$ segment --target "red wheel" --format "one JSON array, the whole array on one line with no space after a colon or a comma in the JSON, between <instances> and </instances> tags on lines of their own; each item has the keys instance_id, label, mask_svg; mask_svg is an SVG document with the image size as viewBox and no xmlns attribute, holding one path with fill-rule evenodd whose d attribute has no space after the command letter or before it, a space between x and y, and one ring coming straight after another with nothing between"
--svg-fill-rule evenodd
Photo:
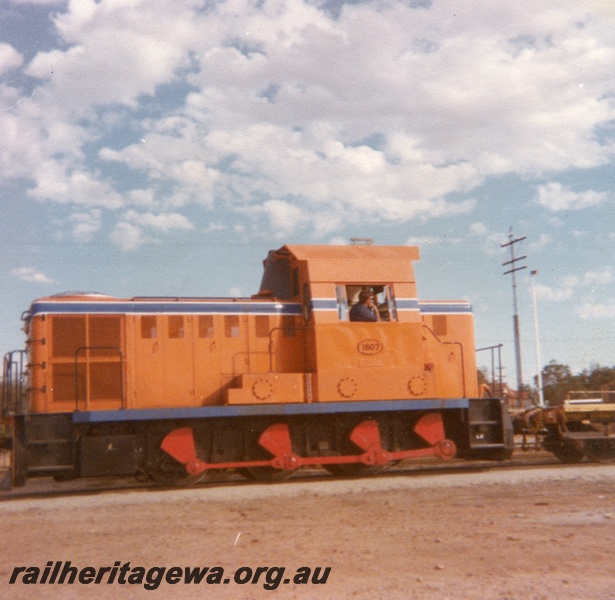
<instances>
[{"instance_id":1,"label":"red wheel","mask_svg":"<svg viewBox=\"0 0 615 600\"><path fill-rule=\"evenodd\" d=\"M293 468L278 469L272 466L258 466L256 467L243 467L236 469L241 475L251 480L265 482L279 482L284 481L291 477L297 469ZM262 431L250 436L246 443L246 447L243 458L244 461L256 461L271 460L275 454L280 450L274 447L269 451L260 444L261 436L271 430L275 426L271 426ZM286 448L281 451L288 454L292 452L289 435L286 431Z\"/></svg>"},{"instance_id":2,"label":"red wheel","mask_svg":"<svg viewBox=\"0 0 615 600\"><path fill-rule=\"evenodd\" d=\"M189 487L199 482L205 478L207 470L197 475L189 475L183 465L165 453L161 453L155 464L149 471L149 478L154 481L163 485L173 487Z\"/></svg>"}]
</instances>

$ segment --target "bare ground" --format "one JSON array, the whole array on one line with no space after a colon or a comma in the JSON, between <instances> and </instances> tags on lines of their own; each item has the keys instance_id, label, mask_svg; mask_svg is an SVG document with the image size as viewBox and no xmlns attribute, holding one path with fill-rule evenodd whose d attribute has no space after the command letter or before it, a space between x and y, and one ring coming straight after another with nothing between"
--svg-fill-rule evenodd
<instances>
[{"instance_id":1,"label":"bare ground","mask_svg":"<svg viewBox=\"0 0 615 600\"><path fill-rule=\"evenodd\" d=\"M585 465L576 467L531 469L444 474L386 476L357 480L300 481L274 485L206 486L185 490L136 491L31 499L5 499L0 505L0 533L3 547L0 565L0 592L3 598L242 598L470 599L474 600L615 599L615 465ZM163 581L156 590L146 590L144 584L40 584L8 583L15 566L45 566L48 561L69 561L78 568L109 566L130 561L130 568L223 566L230 584L171 584ZM265 590L263 575L257 584L233 583L233 572L243 567L285 567L284 579L276 590ZM291 580L298 567L332 567L326 584L296 584Z\"/></svg>"}]
</instances>

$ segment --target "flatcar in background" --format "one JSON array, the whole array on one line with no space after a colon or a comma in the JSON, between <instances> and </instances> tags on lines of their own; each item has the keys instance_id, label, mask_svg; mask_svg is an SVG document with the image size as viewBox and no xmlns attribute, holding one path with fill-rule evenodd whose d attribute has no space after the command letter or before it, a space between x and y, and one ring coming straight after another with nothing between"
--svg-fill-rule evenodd
<instances>
[{"instance_id":1,"label":"flatcar in background","mask_svg":"<svg viewBox=\"0 0 615 600\"><path fill-rule=\"evenodd\" d=\"M340 246L287 245L268 254L259 292L250 298L137 297L122 300L98 294L68 293L35 300L23 317L27 350L7 353L4 363L2 418L12 426L12 485L21 486L31 477L52 475L57 479L131 475L144 476L165 484L190 484L208 473L234 470L258 480L284 479L303 466L321 466L335 474L367 474L404 459L419 457L505 459L513 450L513 427L502 399L478 397L472 311L467 301L420 301L417 294L413 264L419 257L418 248L364 245ZM355 322L351 309L361 299L374 318Z\"/></svg>"}]
</instances>

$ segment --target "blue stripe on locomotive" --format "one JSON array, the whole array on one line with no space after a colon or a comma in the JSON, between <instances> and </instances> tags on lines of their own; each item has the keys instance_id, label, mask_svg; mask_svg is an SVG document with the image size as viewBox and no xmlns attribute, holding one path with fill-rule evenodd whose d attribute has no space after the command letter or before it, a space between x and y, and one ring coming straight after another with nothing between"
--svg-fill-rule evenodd
<instances>
[{"instance_id":1,"label":"blue stripe on locomotive","mask_svg":"<svg viewBox=\"0 0 615 600\"><path fill-rule=\"evenodd\" d=\"M382 412L457 409L469 408L469 401L466 397L456 399L434 399L412 400L340 402L257 405L233 405L152 409L123 409L106 411L74 411L73 422L78 423L183 419L260 416L267 415L282 415L286 416L301 415L347 413L359 413L364 414Z\"/></svg>"},{"instance_id":2,"label":"blue stripe on locomotive","mask_svg":"<svg viewBox=\"0 0 615 600\"><path fill-rule=\"evenodd\" d=\"M290 315L301 315L301 305L294 303L230 302L150 302L129 301L119 302L52 302L45 301L32 303L30 317L39 314L90 314L94 313L103 314L241 314L270 315L277 314Z\"/></svg>"}]
</instances>

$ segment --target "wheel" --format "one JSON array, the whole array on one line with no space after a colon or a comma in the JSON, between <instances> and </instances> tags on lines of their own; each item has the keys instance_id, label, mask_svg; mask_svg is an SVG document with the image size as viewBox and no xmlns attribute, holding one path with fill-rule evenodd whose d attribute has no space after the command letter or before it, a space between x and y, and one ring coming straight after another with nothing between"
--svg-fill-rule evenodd
<instances>
[{"instance_id":1,"label":"wheel","mask_svg":"<svg viewBox=\"0 0 615 600\"><path fill-rule=\"evenodd\" d=\"M335 476L348 477L358 477L374 475L393 465L396 461L391 461L385 464L365 464L360 462L348 463L328 464L322 465L326 470ZM366 447L365 444L360 445L352 441L351 438L354 432L361 428L364 423L355 423L344 432L338 448L338 452L332 452L333 456L339 455L344 456L356 456L361 455ZM375 430L378 446L380 443L380 437L377 425ZM371 441L376 442L373 438ZM374 433L372 426L372 434Z\"/></svg>"},{"instance_id":2,"label":"wheel","mask_svg":"<svg viewBox=\"0 0 615 600\"><path fill-rule=\"evenodd\" d=\"M261 466L259 467L246 467L238 468L237 472L246 478L253 481L268 482L279 482L287 480L295 473L297 469L279 469L269 466ZM251 448L244 456L244 461L265 460L270 459L271 455L263 448L257 445Z\"/></svg>"},{"instance_id":3,"label":"wheel","mask_svg":"<svg viewBox=\"0 0 615 600\"><path fill-rule=\"evenodd\" d=\"M25 439L25 423L20 419L14 423L12 450L12 484L16 487L22 487L26 484L28 465L27 451Z\"/></svg>"},{"instance_id":4,"label":"wheel","mask_svg":"<svg viewBox=\"0 0 615 600\"><path fill-rule=\"evenodd\" d=\"M294 474L296 470L286 470L276 469L272 467L246 467L238 469L239 473L246 478L254 481L267 482L279 482L287 480Z\"/></svg>"},{"instance_id":5,"label":"wheel","mask_svg":"<svg viewBox=\"0 0 615 600\"><path fill-rule=\"evenodd\" d=\"M234 470L224 468L226 469L210 469L206 471L204 476L202 480L209 483L218 483L226 481L230 478Z\"/></svg>"},{"instance_id":6,"label":"wheel","mask_svg":"<svg viewBox=\"0 0 615 600\"><path fill-rule=\"evenodd\" d=\"M579 441L573 440L560 440L553 443L555 444L548 448L558 459L564 463L568 464L580 462L584 459L585 453L583 446Z\"/></svg>"},{"instance_id":7,"label":"wheel","mask_svg":"<svg viewBox=\"0 0 615 600\"><path fill-rule=\"evenodd\" d=\"M200 482L204 478L204 474L200 474L195 476L189 475L185 473L183 475L179 474L164 473L158 472L153 472L149 474L151 480L162 485L170 487L190 487Z\"/></svg>"},{"instance_id":8,"label":"wheel","mask_svg":"<svg viewBox=\"0 0 615 600\"><path fill-rule=\"evenodd\" d=\"M592 439L584 441L584 449L587 456L590 461L604 463L611 463L615 462L615 439Z\"/></svg>"},{"instance_id":9,"label":"wheel","mask_svg":"<svg viewBox=\"0 0 615 600\"><path fill-rule=\"evenodd\" d=\"M161 453L158 459L149 472L149 478L154 481L162 485L172 487L189 487L201 481L207 475L207 470L197 475L189 475L186 471L184 466L169 456Z\"/></svg>"},{"instance_id":10,"label":"wheel","mask_svg":"<svg viewBox=\"0 0 615 600\"><path fill-rule=\"evenodd\" d=\"M293 454L291 436L287 424L281 423L269 424L265 429L260 429L246 434L244 440L243 461L267 461L280 454L285 456ZM290 478L298 468L281 469L270 466L247 466L238 468L237 472L249 479L264 482L279 482Z\"/></svg>"},{"instance_id":11,"label":"wheel","mask_svg":"<svg viewBox=\"0 0 615 600\"><path fill-rule=\"evenodd\" d=\"M152 480L151 479L148 474L143 472L144 471L137 471L134 476L136 481L139 483L147 483Z\"/></svg>"},{"instance_id":12,"label":"wheel","mask_svg":"<svg viewBox=\"0 0 615 600\"><path fill-rule=\"evenodd\" d=\"M73 471L62 471L51 475L55 482L63 482L72 481L77 479L77 474Z\"/></svg>"},{"instance_id":13,"label":"wheel","mask_svg":"<svg viewBox=\"0 0 615 600\"><path fill-rule=\"evenodd\" d=\"M483 450L479 449L471 452L459 453L455 457L470 460L495 461L500 462L510 460L513 455L513 450L505 448L499 448L501 449L489 450L491 449Z\"/></svg>"},{"instance_id":14,"label":"wheel","mask_svg":"<svg viewBox=\"0 0 615 600\"><path fill-rule=\"evenodd\" d=\"M332 474L336 476L347 477L358 477L374 475L382 471L387 465L368 465L361 463L343 463L341 464L337 464L323 465L324 468Z\"/></svg>"}]
</instances>

